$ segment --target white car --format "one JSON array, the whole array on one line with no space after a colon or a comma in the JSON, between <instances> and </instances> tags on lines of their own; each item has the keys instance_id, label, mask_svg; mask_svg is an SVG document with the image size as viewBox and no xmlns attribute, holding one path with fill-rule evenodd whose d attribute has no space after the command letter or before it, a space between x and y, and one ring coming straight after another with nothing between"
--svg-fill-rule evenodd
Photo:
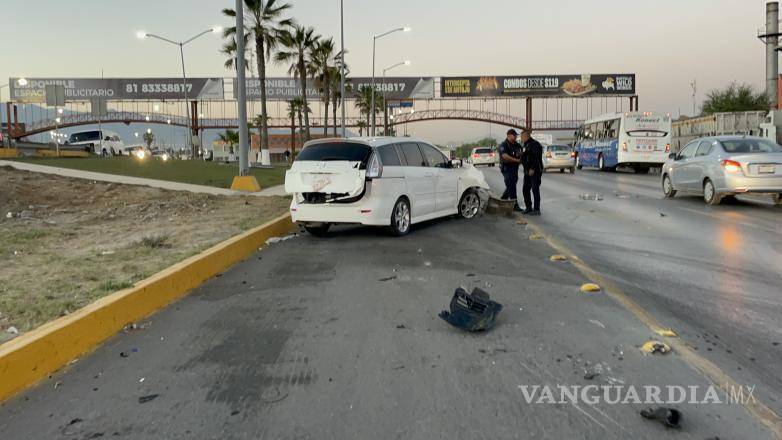
<instances>
[{"instance_id":1,"label":"white car","mask_svg":"<svg viewBox=\"0 0 782 440\"><path fill-rule=\"evenodd\" d=\"M543 145L544 152L543 159L544 167L544 171L551 169L559 169L560 172L564 172L567 168L571 174L575 173L576 166L575 153L572 147L565 145Z\"/></svg>"},{"instance_id":2,"label":"white car","mask_svg":"<svg viewBox=\"0 0 782 440\"><path fill-rule=\"evenodd\" d=\"M102 156L112 156L120 153L125 146L120 136L115 132L107 130L91 130L87 131L76 132L71 134L65 144L64 149L77 150L82 150Z\"/></svg>"},{"instance_id":3,"label":"white car","mask_svg":"<svg viewBox=\"0 0 782 440\"><path fill-rule=\"evenodd\" d=\"M322 139L308 142L297 156L285 178L285 191L293 196L290 208L292 220L304 226L313 235L323 235L332 224L355 224L389 226L394 234L400 236L408 233L412 224L455 214L468 219L476 216L481 208L481 196L489 187L482 173L459 160L451 161L436 148L428 143L405 137L346 138Z\"/></svg>"},{"instance_id":4,"label":"white car","mask_svg":"<svg viewBox=\"0 0 782 440\"><path fill-rule=\"evenodd\" d=\"M498 162L499 159L497 153L490 147L476 147L472 151L470 160L473 166L482 165L487 165L491 167L495 166Z\"/></svg>"}]
</instances>

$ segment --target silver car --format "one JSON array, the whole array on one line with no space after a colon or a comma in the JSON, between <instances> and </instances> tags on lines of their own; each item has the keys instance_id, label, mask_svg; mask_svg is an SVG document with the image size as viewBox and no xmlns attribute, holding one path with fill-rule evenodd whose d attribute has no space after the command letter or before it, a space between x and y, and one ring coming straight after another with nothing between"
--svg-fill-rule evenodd
<instances>
[{"instance_id":1,"label":"silver car","mask_svg":"<svg viewBox=\"0 0 782 440\"><path fill-rule=\"evenodd\" d=\"M670 154L662 169L662 186L666 197L674 197L678 192L702 194L705 202L710 205L717 205L726 197L748 193L763 193L772 195L776 204L780 204L782 197L782 146L766 139L748 136L718 136L697 139L689 143L678 152Z\"/></svg>"},{"instance_id":2,"label":"silver car","mask_svg":"<svg viewBox=\"0 0 782 440\"><path fill-rule=\"evenodd\" d=\"M573 148L567 145L544 145L544 156L543 158L544 170L555 169L559 169L562 173L567 169L571 174L575 172L576 164L575 153Z\"/></svg>"}]
</instances>

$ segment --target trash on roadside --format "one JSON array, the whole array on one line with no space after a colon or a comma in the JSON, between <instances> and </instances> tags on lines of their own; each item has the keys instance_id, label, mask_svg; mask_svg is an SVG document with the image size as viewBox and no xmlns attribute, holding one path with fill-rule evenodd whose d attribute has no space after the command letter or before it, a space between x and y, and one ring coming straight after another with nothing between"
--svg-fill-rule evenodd
<instances>
[{"instance_id":1,"label":"trash on roadside","mask_svg":"<svg viewBox=\"0 0 782 440\"><path fill-rule=\"evenodd\" d=\"M390 281L398 278L397 277L396 275L395 275L393 276L382 278L381 278L377 281L384 282Z\"/></svg>"},{"instance_id":2,"label":"trash on roadside","mask_svg":"<svg viewBox=\"0 0 782 440\"><path fill-rule=\"evenodd\" d=\"M282 237L270 237L270 238L266 240L266 245L273 244L289 240L290 239L297 237L297 235L295 234L289 234L289 235Z\"/></svg>"},{"instance_id":3,"label":"trash on roadside","mask_svg":"<svg viewBox=\"0 0 782 440\"><path fill-rule=\"evenodd\" d=\"M593 293L600 292L601 290L600 286L596 284L592 283L586 283L581 286L580 291L586 293Z\"/></svg>"},{"instance_id":4,"label":"trash on roadside","mask_svg":"<svg viewBox=\"0 0 782 440\"><path fill-rule=\"evenodd\" d=\"M659 407L655 408L640 411L640 415L646 419L659 421L667 427L677 429L681 427L682 417L681 412L672 408Z\"/></svg>"},{"instance_id":5,"label":"trash on roadside","mask_svg":"<svg viewBox=\"0 0 782 440\"><path fill-rule=\"evenodd\" d=\"M130 356L130 354L126 352L120 352L120 357L126 358Z\"/></svg>"},{"instance_id":6,"label":"trash on roadside","mask_svg":"<svg viewBox=\"0 0 782 440\"><path fill-rule=\"evenodd\" d=\"M550 261L554 262L558 262L567 261L567 257L563 255L559 254L555 254L557 255L553 255L550 257Z\"/></svg>"},{"instance_id":7,"label":"trash on roadside","mask_svg":"<svg viewBox=\"0 0 782 440\"><path fill-rule=\"evenodd\" d=\"M579 197L581 200L594 201L602 201L603 199L603 195L598 193L583 193L585 194L580 194Z\"/></svg>"},{"instance_id":8,"label":"trash on roadside","mask_svg":"<svg viewBox=\"0 0 782 440\"><path fill-rule=\"evenodd\" d=\"M468 293L464 288L460 287L455 290L450 303L450 311L444 311L440 312L439 317L450 324L461 329L472 332L489 330L494 327L497 316L502 309L502 305L496 302L491 300L488 293L477 287L473 289L472 293Z\"/></svg>"},{"instance_id":9,"label":"trash on roadside","mask_svg":"<svg viewBox=\"0 0 782 440\"><path fill-rule=\"evenodd\" d=\"M10 219L14 217L12 216L14 216L12 212L8 212L6 216L6 218Z\"/></svg>"},{"instance_id":10,"label":"trash on roadside","mask_svg":"<svg viewBox=\"0 0 782 440\"><path fill-rule=\"evenodd\" d=\"M143 404L151 401L159 397L159 394L150 394L152 395L140 396L138 400L139 404Z\"/></svg>"},{"instance_id":11,"label":"trash on roadside","mask_svg":"<svg viewBox=\"0 0 782 440\"><path fill-rule=\"evenodd\" d=\"M659 213L660 217L667 217L667 215L663 213Z\"/></svg>"},{"instance_id":12,"label":"trash on roadside","mask_svg":"<svg viewBox=\"0 0 782 440\"><path fill-rule=\"evenodd\" d=\"M674 330L670 329L658 329L654 332L661 336L666 337L678 337L678 335Z\"/></svg>"},{"instance_id":13,"label":"trash on roadside","mask_svg":"<svg viewBox=\"0 0 782 440\"><path fill-rule=\"evenodd\" d=\"M19 333L18 329L16 327L12 326L7 329L7 333L14 334L14 335L18 335Z\"/></svg>"},{"instance_id":14,"label":"trash on roadside","mask_svg":"<svg viewBox=\"0 0 782 440\"><path fill-rule=\"evenodd\" d=\"M400 324L395 327L398 329L405 329L407 328L404 324Z\"/></svg>"},{"instance_id":15,"label":"trash on roadside","mask_svg":"<svg viewBox=\"0 0 782 440\"><path fill-rule=\"evenodd\" d=\"M140 324L134 323L127 324L123 329L123 331L127 333L141 331L148 329L151 325L151 322L148 322Z\"/></svg>"},{"instance_id":16,"label":"trash on roadside","mask_svg":"<svg viewBox=\"0 0 782 440\"><path fill-rule=\"evenodd\" d=\"M584 379L588 380L592 380L600 375L600 373L593 371L589 371L585 373L584 378Z\"/></svg>"},{"instance_id":17,"label":"trash on roadside","mask_svg":"<svg viewBox=\"0 0 782 440\"><path fill-rule=\"evenodd\" d=\"M662 342L652 340L647 342L642 345L641 350L642 351L648 354L666 354L673 350L666 344Z\"/></svg>"}]
</instances>

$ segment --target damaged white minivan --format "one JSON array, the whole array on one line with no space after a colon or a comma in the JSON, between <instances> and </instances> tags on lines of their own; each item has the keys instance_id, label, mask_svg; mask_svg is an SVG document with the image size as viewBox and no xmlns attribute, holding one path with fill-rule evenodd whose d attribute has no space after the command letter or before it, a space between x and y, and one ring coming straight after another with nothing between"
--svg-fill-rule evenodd
<instances>
[{"instance_id":1,"label":"damaged white minivan","mask_svg":"<svg viewBox=\"0 0 782 440\"><path fill-rule=\"evenodd\" d=\"M292 220L304 226L313 235L324 235L332 224L355 224L389 226L394 234L400 236L408 233L412 224L436 218L457 214L464 218L473 218L479 213L488 194L489 187L482 173L470 165L458 160L450 160L435 147L425 142L405 137L343 138L317 140L306 143L285 176L285 191L293 196L290 209Z\"/></svg>"}]
</instances>

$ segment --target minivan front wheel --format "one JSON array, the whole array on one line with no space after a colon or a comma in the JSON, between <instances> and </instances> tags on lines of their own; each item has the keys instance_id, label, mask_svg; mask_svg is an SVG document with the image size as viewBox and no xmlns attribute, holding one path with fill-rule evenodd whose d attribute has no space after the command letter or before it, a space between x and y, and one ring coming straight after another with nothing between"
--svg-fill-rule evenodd
<instances>
[{"instance_id":1,"label":"minivan front wheel","mask_svg":"<svg viewBox=\"0 0 782 440\"><path fill-rule=\"evenodd\" d=\"M477 215L480 210L481 199L474 189L468 189L462 196L458 208L460 217L467 219L471 219L477 216Z\"/></svg>"},{"instance_id":2,"label":"minivan front wheel","mask_svg":"<svg viewBox=\"0 0 782 440\"><path fill-rule=\"evenodd\" d=\"M411 212L409 202L406 198L401 198L395 203L391 217L391 229L394 235L399 236L405 235L409 232L411 224Z\"/></svg>"}]
</instances>

